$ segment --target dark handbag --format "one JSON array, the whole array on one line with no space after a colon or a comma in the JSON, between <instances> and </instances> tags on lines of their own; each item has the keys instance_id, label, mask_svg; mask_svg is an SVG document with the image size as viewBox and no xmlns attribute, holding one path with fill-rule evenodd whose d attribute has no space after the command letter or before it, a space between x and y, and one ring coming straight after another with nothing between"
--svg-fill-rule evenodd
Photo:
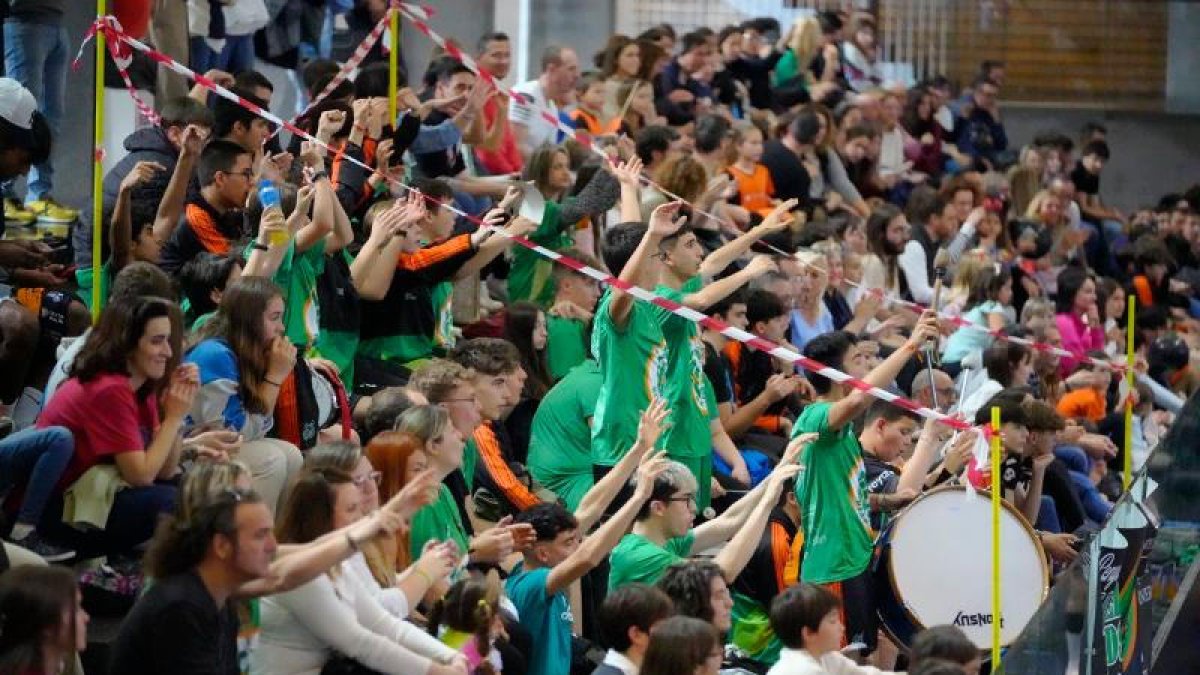
<instances>
[{"instance_id":1,"label":"dark handbag","mask_svg":"<svg viewBox=\"0 0 1200 675\"><path fill-rule=\"evenodd\" d=\"M320 672L320 675L383 675L377 671L362 665L350 657L340 654L334 654L328 659Z\"/></svg>"}]
</instances>

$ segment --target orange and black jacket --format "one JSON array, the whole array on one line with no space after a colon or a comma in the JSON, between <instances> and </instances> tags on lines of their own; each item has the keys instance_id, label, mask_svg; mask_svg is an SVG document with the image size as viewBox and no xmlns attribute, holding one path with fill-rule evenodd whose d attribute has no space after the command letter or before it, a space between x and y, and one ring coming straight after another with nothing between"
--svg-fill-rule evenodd
<instances>
[{"instance_id":1,"label":"orange and black jacket","mask_svg":"<svg viewBox=\"0 0 1200 675\"><path fill-rule=\"evenodd\" d=\"M405 336L433 336L437 327L431 292L436 284L449 280L476 253L467 234L452 237L444 242L423 248L415 252L399 256L393 278L384 299L379 301L362 300L361 338L365 340L384 337Z\"/></svg>"},{"instance_id":2,"label":"orange and black jacket","mask_svg":"<svg viewBox=\"0 0 1200 675\"><path fill-rule=\"evenodd\" d=\"M514 515L542 502L530 489L527 482L528 474L524 472L520 476L515 472L507 434L502 425L495 422L484 422L476 428L473 436L479 456L479 460L476 466L474 484L476 488L482 487L486 488L499 499L503 513L507 515Z\"/></svg>"},{"instance_id":3,"label":"orange and black jacket","mask_svg":"<svg viewBox=\"0 0 1200 675\"><path fill-rule=\"evenodd\" d=\"M772 358L768 353L744 347L741 343L731 340L724 347L724 354L731 366L736 400L740 406L753 400L764 391L768 379L776 372ZM786 398L771 405L764 414L755 419L754 427L770 433L781 433L781 418L788 408L788 402Z\"/></svg>"},{"instance_id":4,"label":"orange and black jacket","mask_svg":"<svg viewBox=\"0 0 1200 675\"><path fill-rule=\"evenodd\" d=\"M777 507L771 515L768 525L761 536L757 546L746 566L734 581L732 590L759 602L763 608L769 608L773 598L788 587L787 572L789 564L793 557L793 543L797 537L798 527Z\"/></svg>"},{"instance_id":5,"label":"orange and black jacket","mask_svg":"<svg viewBox=\"0 0 1200 675\"><path fill-rule=\"evenodd\" d=\"M243 236L244 213L238 209L220 213L200 195L194 195L187 203L179 225L175 229L162 250L160 265L167 273L175 274L191 259L205 251L219 255L230 254L232 245Z\"/></svg>"}]
</instances>

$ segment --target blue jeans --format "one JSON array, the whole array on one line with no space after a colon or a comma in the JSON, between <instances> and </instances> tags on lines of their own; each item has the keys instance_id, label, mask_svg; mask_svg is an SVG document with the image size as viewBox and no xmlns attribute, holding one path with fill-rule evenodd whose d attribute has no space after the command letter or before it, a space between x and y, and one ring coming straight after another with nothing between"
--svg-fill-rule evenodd
<instances>
[{"instance_id":1,"label":"blue jeans","mask_svg":"<svg viewBox=\"0 0 1200 675\"><path fill-rule=\"evenodd\" d=\"M16 485L24 484L26 488L16 522L31 525L37 524L58 482L73 456L74 438L68 429L56 426L42 429L33 428L27 429L0 440L0 493L6 492Z\"/></svg>"},{"instance_id":2,"label":"blue jeans","mask_svg":"<svg viewBox=\"0 0 1200 675\"><path fill-rule=\"evenodd\" d=\"M191 53L191 68L201 74L215 68L234 75L253 68L255 60L253 38L252 34L239 36L228 36L220 53L213 50L202 36L192 36L190 41Z\"/></svg>"},{"instance_id":3,"label":"blue jeans","mask_svg":"<svg viewBox=\"0 0 1200 675\"><path fill-rule=\"evenodd\" d=\"M62 523L63 499L60 493L50 501L38 529L54 540L74 549L83 557L92 557L129 552L153 537L160 516L174 511L178 493L178 485L160 481L148 486L124 488L116 492L111 510L103 530L79 530Z\"/></svg>"},{"instance_id":4,"label":"blue jeans","mask_svg":"<svg viewBox=\"0 0 1200 675\"><path fill-rule=\"evenodd\" d=\"M39 24L9 19L4 22L4 56L7 76L20 82L33 95L46 119L55 141L59 140L60 125L64 107L68 58L68 33L62 24ZM26 201L38 200L51 191L53 170L49 160L33 167L28 176L28 191Z\"/></svg>"}]
</instances>

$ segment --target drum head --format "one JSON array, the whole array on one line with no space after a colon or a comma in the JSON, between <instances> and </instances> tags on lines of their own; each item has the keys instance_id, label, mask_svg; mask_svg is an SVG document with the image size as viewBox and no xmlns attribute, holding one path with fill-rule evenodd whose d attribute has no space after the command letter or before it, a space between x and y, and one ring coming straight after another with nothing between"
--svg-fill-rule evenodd
<instances>
[{"instance_id":1,"label":"drum head","mask_svg":"<svg viewBox=\"0 0 1200 675\"><path fill-rule=\"evenodd\" d=\"M921 627L948 624L959 626L980 649L990 648L992 624L992 521L990 497L985 491L970 497L961 486L949 486L929 492L900 513L892 526L888 566L892 587L911 618ZM1010 505L1002 504L1000 524L1001 544L1002 644L1007 645L1014 641L1043 602L1048 592L1048 569L1042 549L1031 527Z\"/></svg>"}]
</instances>

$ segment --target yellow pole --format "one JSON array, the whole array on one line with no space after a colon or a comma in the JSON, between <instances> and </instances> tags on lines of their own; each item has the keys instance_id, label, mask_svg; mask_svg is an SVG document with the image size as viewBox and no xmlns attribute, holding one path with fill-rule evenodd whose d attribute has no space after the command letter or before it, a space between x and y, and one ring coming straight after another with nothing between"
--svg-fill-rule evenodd
<instances>
[{"instance_id":1,"label":"yellow pole","mask_svg":"<svg viewBox=\"0 0 1200 675\"><path fill-rule=\"evenodd\" d=\"M1135 361L1134 334L1136 297L1134 293L1129 293L1127 306L1126 365L1125 377L1129 394L1126 399L1125 406L1125 428L1124 443L1123 490L1127 492L1130 488L1132 478L1133 410L1132 397L1135 393L1135 382L1134 369Z\"/></svg>"},{"instance_id":2,"label":"yellow pole","mask_svg":"<svg viewBox=\"0 0 1200 675\"><path fill-rule=\"evenodd\" d=\"M389 123L395 126L398 114L398 103L397 99L398 83L398 60L400 45L400 22L399 9L394 6L390 10L390 26L391 40L389 58L389 108Z\"/></svg>"},{"instance_id":3,"label":"yellow pole","mask_svg":"<svg viewBox=\"0 0 1200 675\"><path fill-rule=\"evenodd\" d=\"M104 31L96 31L95 45L94 141L93 194L92 271L92 308L93 322L98 318L103 300L101 293L102 279L102 242L103 238L102 195L103 168L102 159L104 112L104 82L106 43ZM97 0L97 17L101 19L107 15L106 0Z\"/></svg>"},{"instance_id":4,"label":"yellow pole","mask_svg":"<svg viewBox=\"0 0 1200 675\"><path fill-rule=\"evenodd\" d=\"M991 474L992 540L992 649L991 672L997 672L1001 661L1001 543L1000 523L1002 486L1001 481L1001 444L1000 435L1001 423L999 407L992 407L991 413L992 431L990 456Z\"/></svg>"}]
</instances>

